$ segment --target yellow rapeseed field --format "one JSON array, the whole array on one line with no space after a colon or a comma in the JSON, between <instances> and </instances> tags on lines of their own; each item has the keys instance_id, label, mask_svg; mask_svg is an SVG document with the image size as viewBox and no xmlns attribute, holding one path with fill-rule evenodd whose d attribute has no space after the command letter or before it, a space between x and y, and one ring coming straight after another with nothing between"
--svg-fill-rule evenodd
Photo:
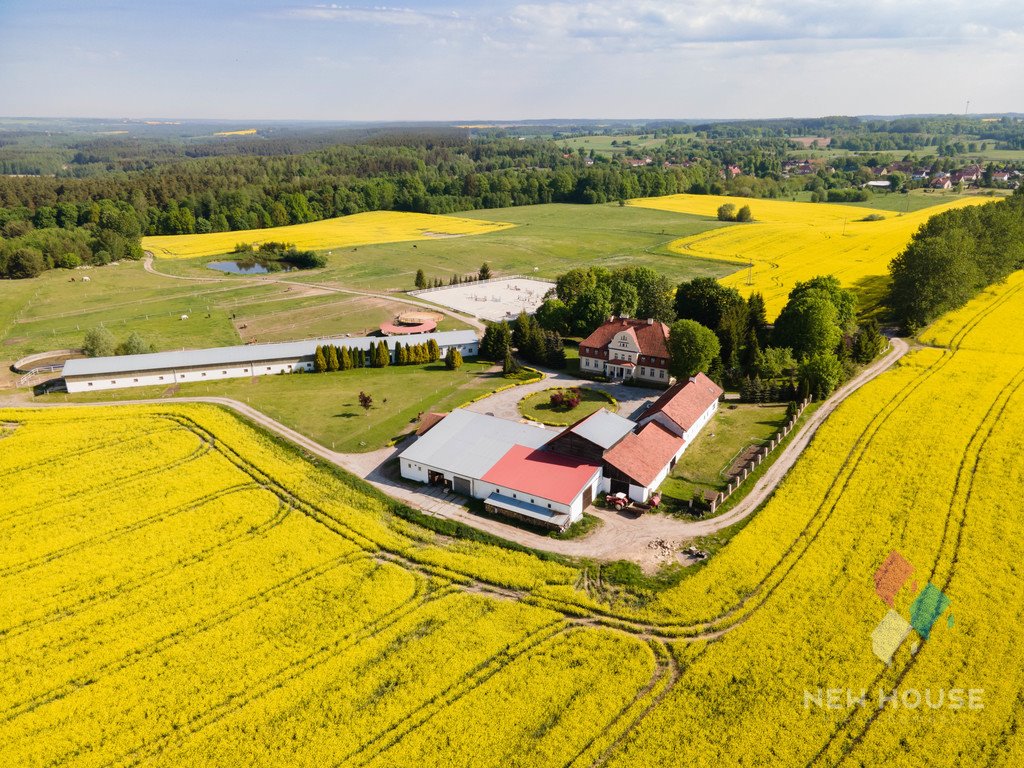
<instances>
[{"instance_id":1,"label":"yellow rapeseed field","mask_svg":"<svg viewBox=\"0 0 1024 768\"><path fill-rule=\"evenodd\" d=\"M703 569L649 598L600 603L580 590L578 568L475 542L449 543L394 516L388 499L322 469L222 410L202 404L0 411L0 533L6 545L0 553L0 765L533 766L564 765L1020 765L1024 757L1024 676L1019 645L1024 629L1024 519L1018 509L1024 493L1024 273L1018 273L927 330L921 347L837 408L765 507ZM913 597L930 583L950 601L927 637L912 629L887 666L873 654L872 633L889 609L875 592L874 574L894 550L914 567L892 610L911 617Z\"/></svg>"},{"instance_id":2,"label":"yellow rapeseed field","mask_svg":"<svg viewBox=\"0 0 1024 768\"><path fill-rule=\"evenodd\" d=\"M951 208L988 202L985 198L964 198L906 214L831 204L684 194L631 200L632 205L667 211L716 217L719 206L731 203L737 207L750 206L754 222L723 227L674 241L668 247L678 253L739 263L739 270L720 281L737 289L745 296L758 290L765 295L769 319L773 319L784 305L789 292L797 282L822 274L835 274L846 287L860 287L870 294L878 291L871 281L888 275L888 263L904 248L916 230L931 216ZM871 214L885 216L881 221L862 221Z\"/></svg>"},{"instance_id":3,"label":"yellow rapeseed field","mask_svg":"<svg viewBox=\"0 0 1024 768\"><path fill-rule=\"evenodd\" d=\"M270 241L294 244L300 249L320 250L383 243L410 241L488 233L516 226L508 223L470 219L454 216L388 211L375 211L302 224L263 229L188 235L164 235L143 237L142 248L160 258L191 258L224 254L232 251L238 243L257 244Z\"/></svg>"}]
</instances>

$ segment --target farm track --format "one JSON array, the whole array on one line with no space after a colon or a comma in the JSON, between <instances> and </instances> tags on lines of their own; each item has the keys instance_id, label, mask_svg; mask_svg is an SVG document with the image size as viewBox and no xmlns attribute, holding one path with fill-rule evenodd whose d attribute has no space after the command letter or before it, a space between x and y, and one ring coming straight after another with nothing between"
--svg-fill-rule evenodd
<instances>
[{"instance_id":1,"label":"farm track","mask_svg":"<svg viewBox=\"0 0 1024 768\"><path fill-rule=\"evenodd\" d=\"M74 553L97 545L111 542L152 525L199 508L209 501L228 495L239 489L233 488L219 491L211 494L206 498L193 503L167 509L143 518L137 518L130 523L103 532L53 551L38 556L0 569L0 578L21 574Z\"/></svg>"},{"instance_id":2,"label":"farm track","mask_svg":"<svg viewBox=\"0 0 1024 768\"><path fill-rule=\"evenodd\" d=\"M438 312L451 318L467 324L481 333L487 327L474 317L461 314L441 306L423 302L409 298L403 294L382 293L321 283L305 282L280 278L252 278L238 279L230 278L177 276L156 270L153 253L147 250L143 264L145 271L164 278L190 281L230 283L240 285L257 285L278 284L295 286L305 288L313 288L332 293L340 293L375 298L405 304Z\"/></svg>"},{"instance_id":3,"label":"farm track","mask_svg":"<svg viewBox=\"0 0 1024 768\"><path fill-rule=\"evenodd\" d=\"M603 766L625 739L638 728L641 723L663 700L682 678L682 672L678 662L672 652L659 643L661 657L654 677L632 703L626 706L606 728L606 733L595 736L577 755L565 764L562 768L582 768L586 765L597 767ZM591 759L589 753L608 732L615 732L612 742ZM632 716L632 711L638 708L639 712Z\"/></svg>"},{"instance_id":4,"label":"farm track","mask_svg":"<svg viewBox=\"0 0 1024 768\"><path fill-rule=\"evenodd\" d=\"M190 454L182 458L123 477L117 477L104 483L80 490L62 497L61 504L93 493L120 487L128 483L155 476L182 466L202 456L210 451L210 444L202 441L199 446ZM28 507L7 511L0 519L0 524L4 524L19 517L32 512L38 508L35 503ZM0 570L2 576L4 570Z\"/></svg>"},{"instance_id":5,"label":"farm track","mask_svg":"<svg viewBox=\"0 0 1024 768\"><path fill-rule=\"evenodd\" d=\"M568 630L564 622L556 621L528 633L507 648L482 661L457 681L421 705L423 711L417 713L415 719L409 719L400 726L389 725L369 741L332 764L332 768L339 768L348 763L358 766L364 766L380 754L397 745L406 737L423 726L457 701L473 692L495 675L549 643L568 634Z\"/></svg>"}]
</instances>

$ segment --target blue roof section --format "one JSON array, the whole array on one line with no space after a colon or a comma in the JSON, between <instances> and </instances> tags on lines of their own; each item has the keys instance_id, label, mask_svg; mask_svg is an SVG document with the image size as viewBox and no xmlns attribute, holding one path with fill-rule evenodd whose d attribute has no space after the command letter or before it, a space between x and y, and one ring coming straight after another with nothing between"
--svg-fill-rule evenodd
<instances>
[{"instance_id":1,"label":"blue roof section","mask_svg":"<svg viewBox=\"0 0 1024 768\"><path fill-rule=\"evenodd\" d=\"M290 342L270 343L120 356L73 359L66 362L62 372L64 376L79 376L102 375L158 370L240 364L313 357L317 346L332 345L365 350L382 340L388 342L388 347L393 350L396 340L404 346L426 342L433 337L441 347L470 345L477 342L477 335L472 329L408 335L398 338L370 337L334 337Z\"/></svg>"},{"instance_id":2,"label":"blue roof section","mask_svg":"<svg viewBox=\"0 0 1024 768\"><path fill-rule=\"evenodd\" d=\"M570 514L544 508L518 499L514 499L498 493L493 493L484 501L499 508L522 515L546 524L561 528L571 522Z\"/></svg>"},{"instance_id":3,"label":"blue roof section","mask_svg":"<svg viewBox=\"0 0 1024 768\"><path fill-rule=\"evenodd\" d=\"M570 428L572 432L606 450L612 447L637 426L635 422L612 413L603 407L587 418Z\"/></svg>"}]
</instances>

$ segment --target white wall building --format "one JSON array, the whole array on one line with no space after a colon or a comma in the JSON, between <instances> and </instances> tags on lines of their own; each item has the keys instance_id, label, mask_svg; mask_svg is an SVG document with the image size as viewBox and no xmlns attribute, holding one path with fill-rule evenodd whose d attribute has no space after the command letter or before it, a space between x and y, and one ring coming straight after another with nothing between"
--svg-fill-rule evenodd
<instances>
[{"instance_id":1,"label":"white wall building","mask_svg":"<svg viewBox=\"0 0 1024 768\"><path fill-rule=\"evenodd\" d=\"M316 347L327 345L366 350L383 340L393 353L395 340L376 337L337 337L290 342L271 343L121 356L74 359L65 362L63 376L68 392L77 392L181 383L306 371L312 371ZM473 330L463 330L407 335L397 340L404 346L427 342L432 338L437 342L443 357L449 349L456 349L465 357L475 357L479 350L479 342Z\"/></svg>"}]
</instances>

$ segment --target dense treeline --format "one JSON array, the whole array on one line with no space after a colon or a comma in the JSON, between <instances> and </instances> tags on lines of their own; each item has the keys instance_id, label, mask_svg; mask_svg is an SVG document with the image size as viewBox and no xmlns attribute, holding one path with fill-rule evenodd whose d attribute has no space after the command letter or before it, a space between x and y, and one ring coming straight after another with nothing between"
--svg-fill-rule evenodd
<instances>
[{"instance_id":1,"label":"dense treeline","mask_svg":"<svg viewBox=\"0 0 1024 768\"><path fill-rule=\"evenodd\" d=\"M143 256L140 243L141 225L137 212L127 204L104 201L77 204L63 203L52 208L40 209L33 214L27 209L0 209L0 278L31 278L51 268L73 268L84 265L97 266L124 259L139 259Z\"/></svg>"},{"instance_id":2,"label":"dense treeline","mask_svg":"<svg viewBox=\"0 0 1024 768\"><path fill-rule=\"evenodd\" d=\"M990 204L946 211L929 219L914 236L906 249L891 262L892 285L889 302L898 321L910 332L914 332L944 313L962 306L987 286L1005 279L1012 271L1024 267L1024 193L1019 189L1012 197Z\"/></svg>"},{"instance_id":3,"label":"dense treeline","mask_svg":"<svg viewBox=\"0 0 1024 768\"><path fill-rule=\"evenodd\" d=\"M383 142L337 146L300 155L261 157L235 155L181 161L141 172L113 173L81 179L42 177L0 177L0 207L22 211L25 219L50 215L58 206L108 200L128 204L136 211L143 234L182 234L251 229L300 223L373 210L393 210L438 213L554 202L601 203L630 197L672 194L707 184L711 170L701 165L690 168L630 167L608 160L589 166L580 156L567 157L553 141L502 139L484 142L448 137L441 143L421 139L412 144L398 145Z\"/></svg>"}]
</instances>

